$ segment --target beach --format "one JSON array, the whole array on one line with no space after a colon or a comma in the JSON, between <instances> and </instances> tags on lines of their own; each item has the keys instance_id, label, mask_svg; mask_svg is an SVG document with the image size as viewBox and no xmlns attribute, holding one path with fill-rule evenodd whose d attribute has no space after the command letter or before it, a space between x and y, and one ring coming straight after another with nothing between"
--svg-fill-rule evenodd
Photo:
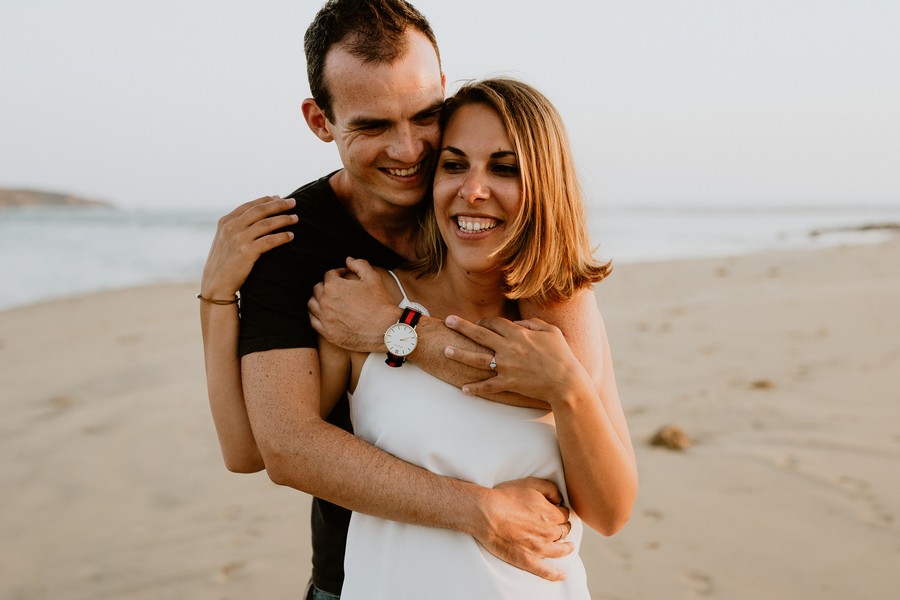
<instances>
[{"instance_id":1,"label":"beach","mask_svg":"<svg viewBox=\"0 0 900 600\"><path fill-rule=\"evenodd\" d=\"M885 243L759 253L746 256L621 265L595 290L609 333L620 391L636 449L640 475L640 494L630 522L612 539L588 532L582 550L594 599L894 599L900 586L900 339L900 239ZM309 575L308 496L270 483L265 474L234 475L223 467L206 400L195 284L159 284L46 302L0 312L0 448L5 459L0 479L0 595L9 599L193 599L297 598ZM663 426L676 425L688 439L687 447L675 449L650 444L655 433Z\"/></svg>"}]
</instances>

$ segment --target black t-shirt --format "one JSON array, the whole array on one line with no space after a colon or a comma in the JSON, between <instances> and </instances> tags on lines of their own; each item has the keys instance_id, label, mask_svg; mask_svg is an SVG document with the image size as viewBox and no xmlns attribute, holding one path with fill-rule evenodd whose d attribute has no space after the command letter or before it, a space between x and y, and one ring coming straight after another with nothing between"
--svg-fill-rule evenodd
<instances>
[{"instance_id":1,"label":"black t-shirt","mask_svg":"<svg viewBox=\"0 0 900 600\"><path fill-rule=\"evenodd\" d=\"M317 347L317 334L310 324L307 307L314 285L322 280L326 271L345 266L346 257L364 258L374 265L391 268L404 262L403 258L368 234L339 201L328 181L333 173L294 191L289 197L297 199L296 207L289 212L299 215L298 223L289 228L295 235L292 241L261 255L241 290L241 318L239 351L241 356L255 352L276 349ZM317 588L336 594L340 593L344 576L343 565L350 511L314 497L311 517L313 581ZM326 421L351 432L348 401L345 395L337 404Z\"/></svg>"}]
</instances>

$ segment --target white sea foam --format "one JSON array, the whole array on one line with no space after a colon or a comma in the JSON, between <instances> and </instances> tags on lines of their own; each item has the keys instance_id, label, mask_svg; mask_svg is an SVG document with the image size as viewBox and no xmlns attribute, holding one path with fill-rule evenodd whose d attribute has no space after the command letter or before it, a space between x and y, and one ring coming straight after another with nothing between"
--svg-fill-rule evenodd
<instances>
[{"instance_id":1,"label":"white sea foam","mask_svg":"<svg viewBox=\"0 0 900 600\"><path fill-rule=\"evenodd\" d=\"M141 212L105 209L51 208L29 208L0 210L0 272L4 280L0 292L0 309L71 295L165 281L198 281L216 225L217 212ZM851 227L874 223L900 223L900 207L759 208L593 207L589 209L590 229L601 258L613 258L618 264L695 257L744 254L768 249L808 248L837 243L860 243L882 239L888 234L875 232L809 236L810 231L823 228Z\"/></svg>"}]
</instances>

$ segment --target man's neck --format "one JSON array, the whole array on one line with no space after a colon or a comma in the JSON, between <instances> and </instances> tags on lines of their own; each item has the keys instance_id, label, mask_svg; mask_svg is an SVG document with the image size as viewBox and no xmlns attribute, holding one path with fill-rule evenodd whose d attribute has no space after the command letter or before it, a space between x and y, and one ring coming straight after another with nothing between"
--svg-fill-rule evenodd
<instances>
[{"instance_id":1,"label":"man's neck","mask_svg":"<svg viewBox=\"0 0 900 600\"><path fill-rule=\"evenodd\" d=\"M330 179L330 183L338 199L344 207L371 236L398 254L408 259L415 259L418 225L418 206L407 207L392 205L366 195L348 183L345 171L339 171Z\"/></svg>"}]
</instances>

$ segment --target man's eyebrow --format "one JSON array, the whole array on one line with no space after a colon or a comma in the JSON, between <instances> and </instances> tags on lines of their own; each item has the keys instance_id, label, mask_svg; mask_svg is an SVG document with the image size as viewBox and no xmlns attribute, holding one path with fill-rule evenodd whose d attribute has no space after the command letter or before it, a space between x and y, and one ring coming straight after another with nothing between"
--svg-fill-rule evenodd
<instances>
[{"instance_id":1,"label":"man's eyebrow","mask_svg":"<svg viewBox=\"0 0 900 600\"><path fill-rule=\"evenodd\" d=\"M385 127L390 124L390 120L365 117L358 117L348 121L348 127L352 129Z\"/></svg>"}]
</instances>

